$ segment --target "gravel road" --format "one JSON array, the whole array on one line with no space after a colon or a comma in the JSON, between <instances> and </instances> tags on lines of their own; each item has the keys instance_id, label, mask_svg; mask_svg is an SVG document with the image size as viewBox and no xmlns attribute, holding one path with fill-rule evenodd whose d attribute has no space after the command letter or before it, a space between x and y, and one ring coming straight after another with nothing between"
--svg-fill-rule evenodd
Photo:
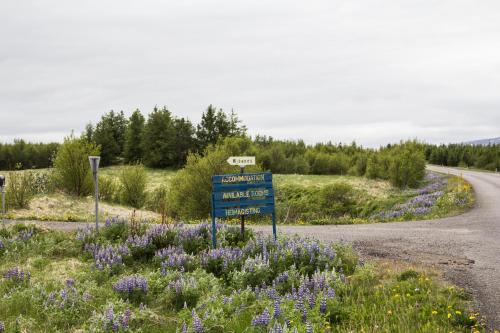
<instances>
[{"instance_id":1,"label":"gravel road","mask_svg":"<svg viewBox=\"0 0 500 333\"><path fill-rule=\"evenodd\" d=\"M430 170L451 174L460 175L472 184L476 193L476 207L460 216L428 221L383 223L375 224L327 226L280 226L277 232L313 237L323 240L351 242L364 257L394 259L439 266L445 273L445 277L460 286L471 292L479 310L486 318L489 328L500 327L500 174L428 166ZM36 222L48 227L63 230L72 230L83 227L86 223ZM271 227L251 226L255 230L267 233L271 232Z\"/></svg>"},{"instance_id":2,"label":"gravel road","mask_svg":"<svg viewBox=\"0 0 500 333\"><path fill-rule=\"evenodd\" d=\"M439 266L445 273L445 277L460 286L471 292L481 313L486 316L488 327L500 328L500 174L472 171L465 171L434 166L428 166L429 170L459 175L471 183L476 193L476 204L473 209L462 215L443 219L426 221L383 223L358 225L318 226L288 226L278 228L281 233L306 235L324 240L352 242L355 248L365 256L401 260ZM269 232L269 227L258 226L254 229Z\"/></svg>"}]
</instances>

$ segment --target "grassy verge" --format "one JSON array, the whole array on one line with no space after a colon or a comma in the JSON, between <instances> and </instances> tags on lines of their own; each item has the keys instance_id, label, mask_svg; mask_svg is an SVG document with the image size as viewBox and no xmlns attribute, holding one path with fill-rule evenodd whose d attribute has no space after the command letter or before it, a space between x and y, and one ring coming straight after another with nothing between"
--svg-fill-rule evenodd
<instances>
[{"instance_id":1,"label":"grassy verge","mask_svg":"<svg viewBox=\"0 0 500 333\"><path fill-rule=\"evenodd\" d=\"M3 277L0 284L0 319L8 332L117 332L370 332L374 330L385 332L483 332L478 314L472 310L467 296L462 290L443 282L435 271L390 262L370 264L359 263L355 252L348 246L340 244L323 244L312 240L283 238L276 242L248 234L244 242L238 235L238 229L224 227L219 230L220 251L210 251L210 229L205 226L195 228L134 225L115 221L104 227L98 236L90 228L76 235L17 226L1 230L0 271Z\"/></svg>"},{"instance_id":2,"label":"grassy verge","mask_svg":"<svg viewBox=\"0 0 500 333\"><path fill-rule=\"evenodd\" d=\"M303 175L275 175L276 207L279 224L349 224L430 219L460 214L470 208L474 202L473 190L462 178L428 173L427 177L418 190L403 190L392 187L388 181L368 179L364 177ZM9 210L7 217L11 219L28 220L84 221L93 221L93 201L92 197L78 198L53 190L47 190L52 186L38 186L43 190L30 201L29 208ZM176 171L147 169L147 192L151 193L161 185L168 186ZM130 218L134 209L127 206L101 201L101 219L112 217ZM116 165L115 167L102 168L101 175L117 182L122 168ZM158 220L161 216L144 208L136 211L136 217L153 220ZM249 223L269 223L264 219L256 217L247 219ZM36 177L43 184L47 182L48 170L42 170L43 177Z\"/></svg>"}]
</instances>

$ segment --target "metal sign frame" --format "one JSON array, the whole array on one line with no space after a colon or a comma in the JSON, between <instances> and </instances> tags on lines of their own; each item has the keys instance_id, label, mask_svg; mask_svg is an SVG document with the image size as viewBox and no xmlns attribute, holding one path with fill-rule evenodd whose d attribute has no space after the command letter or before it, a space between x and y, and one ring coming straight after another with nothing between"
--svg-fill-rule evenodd
<instances>
[{"instance_id":1,"label":"metal sign frame","mask_svg":"<svg viewBox=\"0 0 500 333\"><path fill-rule=\"evenodd\" d=\"M260 214L261 215L268 214L272 214L272 226L275 240L277 236L276 226L275 199L272 180L272 173L267 172L261 173L245 173L218 175L212 176L212 190L211 207L212 229L212 244L215 249L217 245L216 234L216 218L241 217Z\"/></svg>"}]
</instances>

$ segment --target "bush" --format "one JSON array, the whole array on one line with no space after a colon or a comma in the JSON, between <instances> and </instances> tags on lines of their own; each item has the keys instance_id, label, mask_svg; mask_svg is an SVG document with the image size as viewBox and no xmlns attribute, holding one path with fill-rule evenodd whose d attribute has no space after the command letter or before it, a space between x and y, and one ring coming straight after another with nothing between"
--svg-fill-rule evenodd
<instances>
[{"instance_id":1,"label":"bush","mask_svg":"<svg viewBox=\"0 0 500 333\"><path fill-rule=\"evenodd\" d=\"M118 197L119 187L116 181L111 177L98 176L99 188L99 196L100 200L110 202L114 202L118 201Z\"/></svg>"},{"instance_id":2,"label":"bush","mask_svg":"<svg viewBox=\"0 0 500 333\"><path fill-rule=\"evenodd\" d=\"M146 194L147 174L143 165L138 164L124 167L121 172L120 176L121 188L120 192L121 198L121 203L131 206L138 209L142 207L146 200Z\"/></svg>"},{"instance_id":3,"label":"bush","mask_svg":"<svg viewBox=\"0 0 500 333\"><path fill-rule=\"evenodd\" d=\"M28 208L30 200L34 197L34 192L32 186L35 178L32 172L28 171L19 171L15 172L9 172L8 180L6 186L6 197L7 203L9 207L20 208Z\"/></svg>"},{"instance_id":4,"label":"bush","mask_svg":"<svg viewBox=\"0 0 500 333\"><path fill-rule=\"evenodd\" d=\"M161 215L161 223L164 224L166 223L169 205L168 204L168 187L165 185L161 185L152 192L149 197L147 205L149 209L158 213Z\"/></svg>"},{"instance_id":5,"label":"bush","mask_svg":"<svg viewBox=\"0 0 500 333\"><path fill-rule=\"evenodd\" d=\"M413 187L417 187L423 179L425 175L425 165L426 163L423 148L415 142L408 142L398 146L391 151L391 163L389 169L389 178L392 184L400 188Z\"/></svg>"},{"instance_id":6,"label":"bush","mask_svg":"<svg viewBox=\"0 0 500 333\"><path fill-rule=\"evenodd\" d=\"M93 186L92 176L88 156L99 155L99 148L93 143L88 142L84 139L80 139L70 136L65 139L63 144L59 148L54 163L55 171L54 176L59 187L71 194L79 196L85 196L91 193Z\"/></svg>"},{"instance_id":7,"label":"bush","mask_svg":"<svg viewBox=\"0 0 500 333\"><path fill-rule=\"evenodd\" d=\"M348 184L343 182L339 182L322 187L319 193L319 201L320 209L326 214L330 216L341 216L352 212L356 204L356 194L352 186Z\"/></svg>"},{"instance_id":8,"label":"bush","mask_svg":"<svg viewBox=\"0 0 500 333\"><path fill-rule=\"evenodd\" d=\"M171 189L168 196L168 202L170 203L172 213L176 216L188 219L200 219L207 218L211 209L211 193L212 189L211 176L219 174L234 173L238 173L238 167L230 166L226 161L228 157L234 154L243 153L241 146L244 146L245 139L233 138L215 146L210 146L205 152L204 156L197 154L190 154L187 159L187 163L184 169L180 170L173 179L171 183ZM252 171L252 167L247 170ZM253 170L259 170L255 167Z\"/></svg>"}]
</instances>

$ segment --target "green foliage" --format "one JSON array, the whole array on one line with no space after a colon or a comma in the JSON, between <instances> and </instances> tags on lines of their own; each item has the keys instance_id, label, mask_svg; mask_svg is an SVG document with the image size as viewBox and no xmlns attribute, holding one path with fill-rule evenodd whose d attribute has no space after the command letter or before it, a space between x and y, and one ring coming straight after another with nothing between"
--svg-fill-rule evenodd
<instances>
[{"instance_id":1,"label":"green foliage","mask_svg":"<svg viewBox=\"0 0 500 333\"><path fill-rule=\"evenodd\" d=\"M173 165L172 142L172 138L174 135L173 121L171 113L166 108L160 109L155 107L154 111L149 116L144 131L143 145L144 155L143 162L149 167L167 167Z\"/></svg>"},{"instance_id":2,"label":"green foliage","mask_svg":"<svg viewBox=\"0 0 500 333\"><path fill-rule=\"evenodd\" d=\"M354 208L356 204L356 194L352 186L347 183L343 182L340 182L325 186L320 190L319 195L319 205L322 211L331 216L340 216L346 214L352 213Z\"/></svg>"},{"instance_id":3,"label":"green foliage","mask_svg":"<svg viewBox=\"0 0 500 333\"><path fill-rule=\"evenodd\" d=\"M238 148L237 140L229 140L225 143L217 146L209 146L206 151L204 156L197 154L189 154L185 168L179 171L173 179L171 183L171 189L169 193L169 201L172 213L176 216L191 219L200 219L208 217L210 210L210 200L212 187L210 178L214 175L228 173L237 173L238 168L230 165L226 162L227 158Z\"/></svg>"},{"instance_id":4,"label":"green foliage","mask_svg":"<svg viewBox=\"0 0 500 333\"><path fill-rule=\"evenodd\" d=\"M25 283L3 282L0 286L0 313L7 332L174 332L181 331L185 322L189 332L193 331L193 313L196 313L205 332L266 332L276 323L289 322L288 332L296 328L297 332L304 333L311 329L315 332L370 332L375 324L382 332L414 332L416 327L426 332L456 332L483 331L479 316L469 308L470 304L463 290L437 281L425 271L383 263L358 265L357 254L348 246L334 245L334 252L329 251L324 243L302 239L278 239L279 245L264 238L269 257L263 260L262 241L247 241L244 246L247 257L258 260L245 262L244 267L226 274L230 279L219 279L201 268L186 272L171 270L159 273L157 260L130 261L115 275L98 277L90 265L93 259L85 255L80 243L67 233L37 230L35 236L25 240L16 240L16 234L29 229L20 225L8 229L5 253L2 257L2 273L8 268L17 266L31 273L31 280ZM118 293L112 288L116 281L131 275L140 275L148 281L148 294L128 295ZM319 282L333 291L334 295L314 289L314 298L307 297L300 303L291 296L292 288L307 291L308 285ZM93 239L101 244L123 245L123 237L112 237L104 239L102 233L114 223L101 229L99 239ZM251 326L252 320L266 309L269 313L270 323L264 327ZM308 329L302 319L301 304L307 309ZM280 313L274 318L275 299L279 299ZM120 327L124 313L128 313L127 327ZM275 279L278 272L286 272L286 279ZM275 281L266 288L262 288L262 281ZM320 301L326 299L324 312L320 310ZM260 291L243 287L257 285ZM274 252L279 246L280 255L276 259ZM333 261L328 259L330 255L336 256ZM311 272L310 277L300 272ZM294 250L286 248L292 243ZM316 246L324 250L317 253ZM60 252L65 247L72 250ZM306 255L313 250L313 256Z\"/></svg>"},{"instance_id":5,"label":"green foliage","mask_svg":"<svg viewBox=\"0 0 500 333\"><path fill-rule=\"evenodd\" d=\"M162 224L166 223L167 214L169 213L168 190L167 185L161 185L152 191L148 197L147 208L151 210L160 214L161 218Z\"/></svg>"},{"instance_id":6,"label":"green foliage","mask_svg":"<svg viewBox=\"0 0 500 333\"><path fill-rule=\"evenodd\" d=\"M99 149L95 144L89 142L84 139L79 139L71 136L64 139L64 143L60 146L54 161L54 175L56 182L60 188L71 194L79 196L84 196L91 193L93 183L88 156L99 155Z\"/></svg>"},{"instance_id":7,"label":"green foliage","mask_svg":"<svg viewBox=\"0 0 500 333\"><path fill-rule=\"evenodd\" d=\"M228 116L222 109L216 110L216 107L209 105L206 111L202 115L201 123L197 126L196 135L199 152L203 152L209 145L215 145L219 140L227 137L240 136L244 136L246 132L245 126L239 126L240 122L233 110Z\"/></svg>"},{"instance_id":8,"label":"green foliage","mask_svg":"<svg viewBox=\"0 0 500 333\"><path fill-rule=\"evenodd\" d=\"M118 112L110 111L110 112L102 116L100 121L97 123L92 135L92 141L100 146L101 156L101 160L100 162L103 167L111 164L117 163L124 150L125 138L125 134L128 122L124 115L123 111Z\"/></svg>"},{"instance_id":9,"label":"green foliage","mask_svg":"<svg viewBox=\"0 0 500 333\"><path fill-rule=\"evenodd\" d=\"M422 146L414 142L407 142L407 143L397 146L390 151L392 159L389 169L389 179L393 185L401 188L410 187L416 188L425 176L425 155Z\"/></svg>"},{"instance_id":10,"label":"green foliage","mask_svg":"<svg viewBox=\"0 0 500 333\"><path fill-rule=\"evenodd\" d=\"M35 193L33 187L35 177L33 172L27 171L18 171L16 172L9 172L8 176L8 180L6 186L6 198L8 206L14 208L28 208L29 204Z\"/></svg>"},{"instance_id":11,"label":"green foliage","mask_svg":"<svg viewBox=\"0 0 500 333\"><path fill-rule=\"evenodd\" d=\"M425 155L428 162L432 164L457 167L456 166L468 168L469 167L494 171L500 169L500 145L480 145L458 144L451 144L447 145L425 145Z\"/></svg>"},{"instance_id":12,"label":"green foliage","mask_svg":"<svg viewBox=\"0 0 500 333\"><path fill-rule=\"evenodd\" d=\"M32 143L17 139L12 143L0 143L0 170L12 170L19 169L19 165L22 169L45 168L52 166L52 159L59 146L59 143Z\"/></svg>"},{"instance_id":13,"label":"green foliage","mask_svg":"<svg viewBox=\"0 0 500 333\"><path fill-rule=\"evenodd\" d=\"M121 203L128 205L138 209L144 206L147 196L146 190L147 178L147 174L143 165L138 164L124 167L121 172L120 177L121 189L120 187Z\"/></svg>"},{"instance_id":14,"label":"green foliage","mask_svg":"<svg viewBox=\"0 0 500 333\"><path fill-rule=\"evenodd\" d=\"M99 176L98 178L99 192L99 196L100 200L109 202L113 202L118 201L119 198L117 198L119 191L119 186L115 180L114 178L110 177L103 176Z\"/></svg>"},{"instance_id":15,"label":"green foliage","mask_svg":"<svg viewBox=\"0 0 500 333\"><path fill-rule=\"evenodd\" d=\"M129 124L126 131L125 135L124 152L124 159L126 163L137 163L142 161L143 155L143 149L144 147L142 141L143 136L145 119L141 112L137 109L132 115L129 119Z\"/></svg>"}]
</instances>

